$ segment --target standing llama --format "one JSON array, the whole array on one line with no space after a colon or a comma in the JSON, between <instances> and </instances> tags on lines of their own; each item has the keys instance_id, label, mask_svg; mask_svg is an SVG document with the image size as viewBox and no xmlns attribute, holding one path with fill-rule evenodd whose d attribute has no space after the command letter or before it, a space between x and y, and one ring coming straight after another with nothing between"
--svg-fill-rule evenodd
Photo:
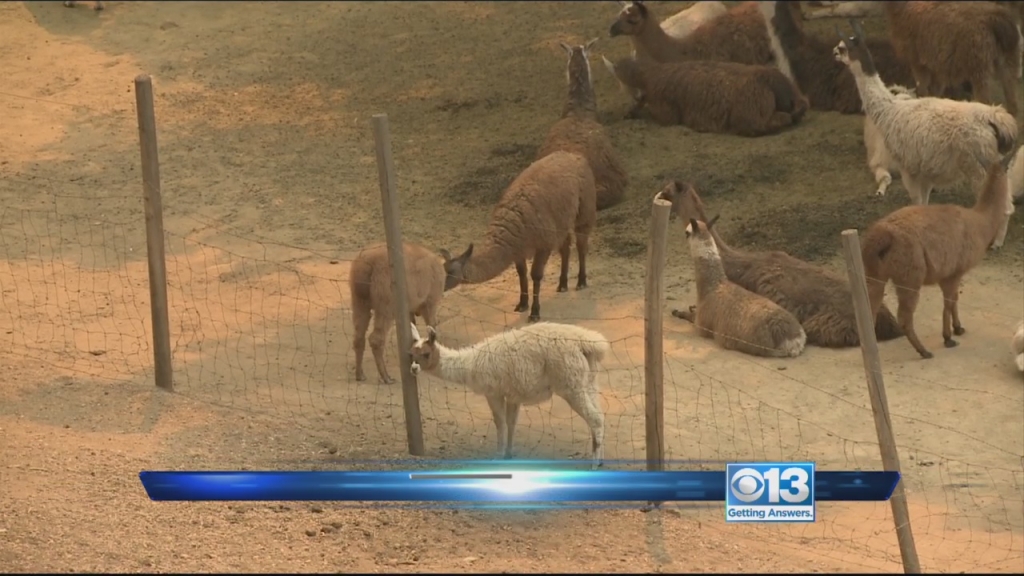
<instances>
[{"instance_id":1,"label":"standing llama","mask_svg":"<svg viewBox=\"0 0 1024 576\"><path fill-rule=\"evenodd\" d=\"M600 333L574 325L542 322L495 334L471 346L460 349L448 348L437 341L437 331L432 327L427 327L427 338L421 338L416 326L412 326L414 343L411 349L413 375L423 371L447 381L465 385L472 391L485 397L491 409L497 433L498 458L511 458L515 426L521 405L535 405L559 395L587 423L591 430L593 468L600 466L603 460L604 418L600 405L596 376L602 361L611 349L607 339Z\"/></svg>"},{"instance_id":2,"label":"standing llama","mask_svg":"<svg viewBox=\"0 0 1024 576\"><path fill-rule=\"evenodd\" d=\"M627 173L603 126L597 121L597 100L593 85L588 51L598 39L593 39L582 47L559 43L568 54L567 70L568 94L560 120L551 127L536 156L537 160L557 150L561 150L585 156L593 173L596 190L596 209L601 210L614 206L623 200L628 183ZM562 256L562 276L567 275L569 245L565 244ZM560 291L567 290L567 286L560 286Z\"/></svg>"},{"instance_id":3,"label":"standing llama","mask_svg":"<svg viewBox=\"0 0 1024 576\"><path fill-rule=\"evenodd\" d=\"M557 151L531 163L506 189L492 213L490 224L481 241L470 245L464 253L454 259L449 267L448 281L451 288L461 283L474 284L485 282L504 272L510 265L515 264L520 286L520 300L514 311L521 312L530 309L529 322L540 320L539 290L548 259L554 250L559 250L564 263L568 258L574 231L579 259L577 290L587 287L586 260L589 238L596 221L596 196L594 176L585 157L563 151ZM563 263L558 291L568 290L568 265ZM533 281L533 301L530 305L526 261L532 259L530 277Z\"/></svg>"},{"instance_id":4,"label":"standing llama","mask_svg":"<svg viewBox=\"0 0 1024 576\"><path fill-rule=\"evenodd\" d=\"M895 286L898 302L897 318L908 340L923 359L933 358L933 354L922 344L915 331L913 319L922 286L939 284L943 295L942 333L945 347L952 348L958 344L951 336L966 333L959 319L958 302L962 277L981 261L1006 219L1005 207L1009 199L1010 191L1004 167L997 161L989 166L981 193L972 208L953 205L912 205L897 210L877 221L868 228L863 237L862 252L870 304L875 317L881 306L887 283L891 280Z\"/></svg>"},{"instance_id":5,"label":"standing llama","mask_svg":"<svg viewBox=\"0 0 1024 576\"><path fill-rule=\"evenodd\" d=\"M697 305L685 310L673 310L672 315L694 323L702 337L712 339L723 348L763 357L795 357L801 355L806 343L807 335L797 319L790 313L767 298L746 290L728 280L715 242L705 224L691 219L685 230L695 270L697 289Z\"/></svg>"},{"instance_id":6,"label":"standing llama","mask_svg":"<svg viewBox=\"0 0 1024 576\"><path fill-rule=\"evenodd\" d=\"M396 309L393 301L390 262L386 244L378 243L362 249L351 264L349 275L352 319L354 327L355 376L357 381L366 381L363 364L366 341L366 335L372 315L374 327L369 339L380 382L388 385L396 382L388 373L384 359L384 347L390 331L394 326ZM424 318L428 325L436 325L438 308L444 291L453 287L446 283L446 275L451 265L451 256L443 249L439 255L420 245L404 242L403 247L406 278L407 300L412 322L419 316Z\"/></svg>"}]
</instances>

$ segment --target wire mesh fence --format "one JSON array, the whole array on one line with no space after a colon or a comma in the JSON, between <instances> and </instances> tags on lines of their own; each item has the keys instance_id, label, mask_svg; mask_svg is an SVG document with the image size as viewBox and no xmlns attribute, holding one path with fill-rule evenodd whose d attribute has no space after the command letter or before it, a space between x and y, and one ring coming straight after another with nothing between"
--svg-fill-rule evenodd
<instances>
[{"instance_id":1,"label":"wire mesh fence","mask_svg":"<svg viewBox=\"0 0 1024 576\"><path fill-rule=\"evenodd\" d=\"M245 412L266 414L329 438L332 457L342 460L394 460L408 456L401 385L378 384L369 349L366 361L367 382L355 381L349 267L362 245L341 246L330 254L274 240L272 230L263 234L235 231L187 206L172 206L173 220L164 228L175 391L192 399ZM55 371L111 382L145 382L154 374L144 218L139 180L110 181L99 175L65 183L39 174L4 170L0 179L0 348L8 358L32 359ZM808 362L763 359L718 350L684 322L665 319L665 458L706 469L725 461L810 460L821 469L879 470L881 463L858 350L808 349ZM928 570L1017 570L1024 559L1024 475L1019 394L958 386L955 372L940 381L900 365L882 365L894 404L891 413L903 466L903 477L923 566ZM605 419L605 457L610 460L645 459L643 300L589 296L586 291L555 294L550 280L544 283L545 308L553 320L593 328L603 333L612 347L595 375ZM743 538L772 537L795 550L812 546L816 554L849 560L852 553L866 570L900 559L888 503L820 504L817 524L734 528L714 522L715 528ZM421 375L419 389L427 457L442 459L491 458L495 449L495 429L487 401L464 386ZM448 291L441 303L438 337L449 347L467 346L522 322L512 308L520 296L512 269L491 281ZM515 433L515 457L537 459L585 459L590 452L591 430L564 402L558 398L522 409ZM997 331L1020 316L1018 312L961 301L965 321ZM393 328L386 342L385 359L394 372L400 357ZM679 512L699 517L722 514L718 506L700 505ZM930 408L928 401L960 408L953 414ZM814 374L828 363L827 379Z\"/></svg>"}]
</instances>

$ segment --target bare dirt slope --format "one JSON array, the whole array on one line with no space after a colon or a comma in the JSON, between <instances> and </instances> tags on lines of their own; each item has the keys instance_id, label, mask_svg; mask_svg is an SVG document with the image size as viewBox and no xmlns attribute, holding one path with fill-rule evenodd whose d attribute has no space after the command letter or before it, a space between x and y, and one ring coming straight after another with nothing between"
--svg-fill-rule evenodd
<instances>
[{"instance_id":1,"label":"bare dirt slope","mask_svg":"<svg viewBox=\"0 0 1024 576\"><path fill-rule=\"evenodd\" d=\"M616 11L611 3L108 3L104 12L39 2L0 4L0 366L0 565L14 571L780 571L899 571L899 554L887 504L819 505L819 522L808 526L725 526L720 506L705 505L670 512L358 510L331 504L159 504L148 501L136 477L140 469L349 468L353 459L406 457L401 387L353 382L347 264L360 247L384 238L370 116L389 113L406 239L459 252L482 233L498 194L531 159L564 96L564 55L557 43L602 37L595 51L614 59L629 52L626 40L606 38ZM604 123L631 173L627 201L599 215L587 291L555 294L552 264L542 294L546 318L595 327L614 343L602 377L609 458L644 457L643 277L651 198L670 177L695 181L732 242L749 248L778 249L840 269L838 236L908 202L898 181L881 201L865 166L860 117L813 113L795 130L758 140L702 134L622 119L628 105L612 78L594 66ZM989 258L965 280L960 310L968 332L955 350L941 347L939 290L926 287L917 316L918 332L937 357L923 362L904 339L879 346L922 564L929 571L1019 571L1024 564L1024 383L1007 350L1012 328L1024 314L1024 237L1019 213L1003 250ZM794 361L763 360L721 351L671 316L665 320L667 450L672 459L814 459L822 469L880 468L859 350L810 350ZM153 75L157 99L176 395L154 388L137 129L132 79L141 72ZM420 378L427 457L488 457L496 442L486 403L458 387ZM525 320L511 311L518 296L513 273L447 295L439 329L447 343L466 343ZM523 411L516 435L517 456L541 458L584 458L590 440L585 425L558 399ZM666 282L670 308L693 304L692 273L679 224L673 224ZM966 190L936 191L933 202L969 203ZM685 3L649 3L667 15ZM869 33L885 34L884 20L868 20ZM830 35L834 21L808 24Z\"/></svg>"}]
</instances>

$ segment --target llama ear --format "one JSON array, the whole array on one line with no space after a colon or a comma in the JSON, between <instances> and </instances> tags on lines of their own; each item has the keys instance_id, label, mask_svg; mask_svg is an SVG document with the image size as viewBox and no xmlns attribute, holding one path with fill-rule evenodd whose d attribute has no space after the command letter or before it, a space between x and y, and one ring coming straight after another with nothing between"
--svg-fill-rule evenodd
<instances>
[{"instance_id":1,"label":"llama ear","mask_svg":"<svg viewBox=\"0 0 1024 576\"><path fill-rule=\"evenodd\" d=\"M693 229L691 230L695 233L699 230L699 226L697 220L692 218L691 217L688 229Z\"/></svg>"},{"instance_id":2,"label":"llama ear","mask_svg":"<svg viewBox=\"0 0 1024 576\"><path fill-rule=\"evenodd\" d=\"M474 248L474 244L470 243L467 249L459 258L460 260L465 261L469 259L472 256Z\"/></svg>"},{"instance_id":3,"label":"llama ear","mask_svg":"<svg viewBox=\"0 0 1024 576\"><path fill-rule=\"evenodd\" d=\"M715 216L710 219L712 220L707 221L706 226L709 230L711 229L718 220L720 216L720 214L716 214Z\"/></svg>"},{"instance_id":4,"label":"llama ear","mask_svg":"<svg viewBox=\"0 0 1024 576\"><path fill-rule=\"evenodd\" d=\"M568 44L564 42L559 42L559 44L571 57L572 51L572 47Z\"/></svg>"},{"instance_id":5,"label":"llama ear","mask_svg":"<svg viewBox=\"0 0 1024 576\"><path fill-rule=\"evenodd\" d=\"M440 256L441 255L446 262L451 260L452 258L450 252L446 249L441 248L438 252Z\"/></svg>"},{"instance_id":6,"label":"llama ear","mask_svg":"<svg viewBox=\"0 0 1024 576\"><path fill-rule=\"evenodd\" d=\"M428 331L428 335L427 344L433 345L436 341L437 333L434 327L428 325L427 329Z\"/></svg>"},{"instance_id":7,"label":"llama ear","mask_svg":"<svg viewBox=\"0 0 1024 576\"><path fill-rule=\"evenodd\" d=\"M596 37L586 42L584 46L584 52L589 52L593 46L598 40L599 38Z\"/></svg>"},{"instance_id":8,"label":"llama ear","mask_svg":"<svg viewBox=\"0 0 1024 576\"><path fill-rule=\"evenodd\" d=\"M607 70L614 76L616 76L615 66L612 62L602 55L602 59Z\"/></svg>"},{"instance_id":9,"label":"llama ear","mask_svg":"<svg viewBox=\"0 0 1024 576\"><path fill-rule=\"evenodd\" d=\"M617 0L617 4L621 7L624 7L628 5L628 4L626 1L622 0Z\"/></svg>"},{"instance_id":10,"label":"llama ear","mask_svg":"<svg viewBox=\"0 0 1024 576\"><path fill-rule=\"evenodd\" d=\"M414 341L414 343L419 341L421 338L417 327L415 323L411 323L411 330L412 338Z\"/></svg>"}]
</instances>

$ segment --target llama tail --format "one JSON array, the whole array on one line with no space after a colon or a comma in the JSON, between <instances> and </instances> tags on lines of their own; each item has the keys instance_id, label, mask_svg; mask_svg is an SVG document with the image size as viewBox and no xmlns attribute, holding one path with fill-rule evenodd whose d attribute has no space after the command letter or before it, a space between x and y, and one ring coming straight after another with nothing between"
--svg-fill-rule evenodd
<instances>
[{"instance_id":1,"label":"llama tail","mask_svg":"<svg viewBox=\"0 0 1024 576\"><path fill-rule=\"evenodd\" d=\"M602 335L595 333L582 338L577 341L581 352L587 360L591 371L597 370L609 352L610 350L610 345L606 338Z\"/></svg>"},{"instance_id":2,"label":"llama tail","mask_svg":"<svg viewBox=\"0 0 1024 576\"><path fill-rule=\"evenodd\" d=\"M903 336L904 334L897 320L891 311L886 306L882 306L876 316L874 325L876 338L877 341L889 341Z\"/></svg>"},{"instance_id":3,"label":"llama tail","mask_svg":"<svg viewBox=\"0 0 1024 576\"><path fill-rule=\"evenodd\" d=\"M883 275L884 259L893 246L894 238L891 231L885 227L872 227L866 232L862 245L862 257L865 273L865 280L867 284L867 290L872 313L876 316L881 306L884 297L885 287L889 277Z\"/></svg>"},{"instance_id":4,"label":"llama tail","mask_svg":"<svg viewBox=\"0 0 1024 576\"><path fill-rule=\"evenodd\" d=\"M1011 187L1011 194L1013 198L1018 199L1024 197L1024 146L1021 146L1013 158L1007 170L1007 177Z\"/></svg>"},{"instance_id":5,"label":"llama tail","mask_svg":"<svg viewBox=\"0 0 1024 576\"><path fill-rule=\"evenodd\" d=\"M1001 106L991 106L982 109L981 113L992 129L996 142L996 146L1000 155L1006 155L1012 150L1016 140L1017 134L1017 126L1015 118Z\"/></svg>"},{"instance_id":6,"label":"llama tail","mask_svg":"<svg viewBox=\"0 0 1024 576\"><path fill-rule=\"evenodd\" d=\"M775 98L775 107L776 111L790 114L793 123L798 122L807 110L809 105L807 100L799 90L796 85L779 70L772 68L763 75L763 80L772 92Z\"/></svg>"}]
</instances>

